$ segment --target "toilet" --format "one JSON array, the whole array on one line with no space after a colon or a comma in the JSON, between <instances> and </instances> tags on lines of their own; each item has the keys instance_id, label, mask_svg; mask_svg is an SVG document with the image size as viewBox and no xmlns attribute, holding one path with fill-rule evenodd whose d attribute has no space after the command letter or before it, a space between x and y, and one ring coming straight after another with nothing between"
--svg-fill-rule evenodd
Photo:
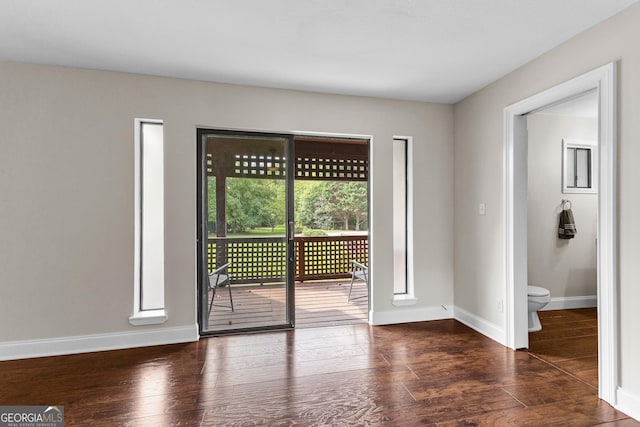
<instances>
[{"instance_id":1,"label":"toilet","mask_svg":"<svg viewBox=\"0 0 640 427\"><path fill-rule=\"evenodd\" d=\"M536 286L528 286L528 331L533 332L540 331L542 328L537 312L547 305L550 301L550 292L548 289Z\"/></svg>"}]
</instances>

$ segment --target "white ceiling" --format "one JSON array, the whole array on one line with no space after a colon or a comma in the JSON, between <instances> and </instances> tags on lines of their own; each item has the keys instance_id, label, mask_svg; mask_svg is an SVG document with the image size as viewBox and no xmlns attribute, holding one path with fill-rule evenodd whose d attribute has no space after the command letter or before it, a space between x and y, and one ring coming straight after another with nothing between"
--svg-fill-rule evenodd
<instances>
[{"instance_id":1,"label":"white ceiling","mask_svg":"<svg viewBox=\"0 0 640 427\"><path fill-rule=\"evenodd\" d=\"M638 0L107 0L0 0L0 60L61 65L228 83L435 102L454 103L483 87L575 35L627 7Z\"/></svg>"}]
</instances>

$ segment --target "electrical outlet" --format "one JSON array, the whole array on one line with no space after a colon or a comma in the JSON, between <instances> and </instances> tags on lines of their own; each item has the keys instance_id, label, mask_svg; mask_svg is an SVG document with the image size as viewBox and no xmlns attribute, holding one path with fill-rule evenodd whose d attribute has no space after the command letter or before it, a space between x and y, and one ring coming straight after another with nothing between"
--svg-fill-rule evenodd
<instances>
[{"instance_id":1,"label":"electrical outlet","mask_svg":"<svg viewBox=\"0 0 640 427\"><path fill-rule=\"evenodd\" d=\"M501 298L498 302L497 306L498 308L498 310L501 314L503 311L503 301Z\"/></svg>"},{"instance_id":2,"label":"electrical outlet","mask_svg":"<svg viewBox=\"0 0 640 427\"><path fill-rule=\"evenodd\" d=\"M479 206L479 215L485 215L486 213L486 204L484 203L480 203Z\"/></svg>"}]
</instances>

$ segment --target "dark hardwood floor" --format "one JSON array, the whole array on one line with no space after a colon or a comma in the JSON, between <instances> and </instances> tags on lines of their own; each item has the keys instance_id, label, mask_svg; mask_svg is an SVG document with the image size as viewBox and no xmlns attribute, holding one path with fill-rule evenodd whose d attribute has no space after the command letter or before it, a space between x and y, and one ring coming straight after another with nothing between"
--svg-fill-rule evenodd
<instances>
[{"instance_id":1,"label":"dark hardwood floor","mask_svg":"<svg viewBox=\"0 0 640 427\"><path fill-rule=\"evenodd\" d=\"M529 333L529 351L536 356L593 387L597 390L598 384L597 360L598 352L597 308L592 308L546 311L538 312L543 328L540 332Z\"/></svg>"},{"instance_id":2,"label":"dark hardwood floor","mask_svg":"<svg viewBox=\"0 0 640 427\"><path fill-rule=\"evenodd\" d=\"M372 327L366 324L208 338L194 343L25 360L0 362L0 405L64 405L66 425L93 426L254 426L359 426L463 426L478 425L549 426L625 426L640 425L598 398L593 386L525 351L511 351L453 320Z\"/></svg>"}]
</instances>

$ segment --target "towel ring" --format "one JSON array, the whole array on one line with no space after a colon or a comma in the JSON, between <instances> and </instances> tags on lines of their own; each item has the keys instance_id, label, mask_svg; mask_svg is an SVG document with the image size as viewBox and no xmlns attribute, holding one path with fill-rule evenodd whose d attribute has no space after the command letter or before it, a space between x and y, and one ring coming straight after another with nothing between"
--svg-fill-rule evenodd
<instances>
[{"instance_id":1,"label":"towel ring","mask_svg":"<svg viewBox=\"0 0 640 427\"><path fill-rule=\"evenodd\" d=\"M566 199L562 199L561 204L562 202L562 209L567 209L566 206L568 203L569 207L567 208L572 209L572 202L570 200Z\"/></svg>"}]
</instances>

